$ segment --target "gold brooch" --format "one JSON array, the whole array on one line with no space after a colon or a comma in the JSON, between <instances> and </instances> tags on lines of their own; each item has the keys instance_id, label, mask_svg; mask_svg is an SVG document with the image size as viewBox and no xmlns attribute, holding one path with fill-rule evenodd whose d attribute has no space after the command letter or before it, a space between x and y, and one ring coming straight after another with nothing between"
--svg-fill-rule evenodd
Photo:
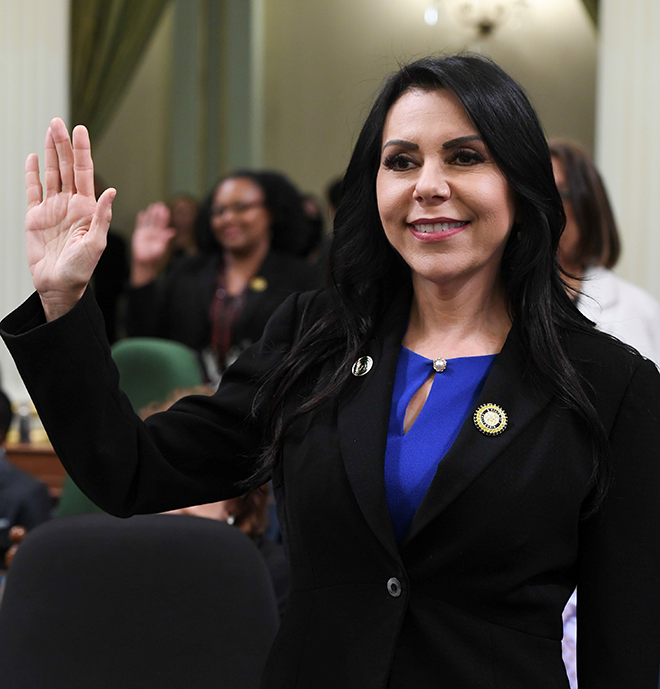
<instances>
[{"instance_id":1,"label":"gold brooch","mask_svg":"<svg viewBox=\"0 0 660 689\"><path fill-rule=\"evenodd\" d=\"M487 403L478 407L474 414L474 422L477 429L486 435L493 436L501 434L506 429L508 421L507 415L503 408L498 405L491 403Z\"/></svg>"},{"instance_id":2,"label":"gold brooch","mask_svg":"<svg viewBox=\"0 0 660 689\"><path fill-rule=\"evenodd\" d=\"M373 365L373 359L369 356L364 356L355 361L352 367L351 371L354 376L359 377L366 375L371 369Z\"/></svg>"},{"instance_id":3,"label":"gold brooch","mask_svg":"<svg viewBox=\"0 0 660 689\"><path fill-rule=\"evenodd\" d=\"M268 286L267 280L262 276L257 276L253 277L250 281L249 286L252 291L257 292L262 292L266 290Z\"/></svg>"}]
</instances>

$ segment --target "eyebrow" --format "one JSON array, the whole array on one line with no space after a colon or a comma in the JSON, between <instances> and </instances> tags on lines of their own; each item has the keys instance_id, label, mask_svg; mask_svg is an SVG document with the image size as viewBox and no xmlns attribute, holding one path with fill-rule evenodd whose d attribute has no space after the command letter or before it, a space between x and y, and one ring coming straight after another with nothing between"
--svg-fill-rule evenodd
<instances>
[{"instance_id":1,"label":"eyebrow","mask_svg":"<svg viewBox=\"0 0 660 689\"><path fill-rule=\"evenodd\" d=\"M399 146L408 150L419 150L419 146L417 144L410 142L406 140L398 139L393 139L388 141L383 145L382 150L383 150L389 146L393 146L394 145Z\"/></svg>"},{"instance_id":2,"label":"eyebrow","mask_svg":"<svg viewBox=\"0 0 660 689\"><path fill-rule=\"evenodd\" d=\"M469 135L467 136L459 137L443 143L442 148L446 150L454 147L462 145L467 142L475 140L482 141L482 138L478 135Z\"/></svg>"},{"instance_id":3,"label":"eyebrow","mask_svg":"<svg viewBox=\"0 0 660 689\"><path fill-rule=\"evenodd\" d=\"M442 144L442 148L446 150L462 145L467 142L476 140L483 141L480 135L467 135L465 136L456 138L448 141ZM399 146L407 150L415 151L420 149L418 145L410 141L399 139L393 139L388 141L383 145L382 150L390 146Z\"/></svg>"}]
</instances>

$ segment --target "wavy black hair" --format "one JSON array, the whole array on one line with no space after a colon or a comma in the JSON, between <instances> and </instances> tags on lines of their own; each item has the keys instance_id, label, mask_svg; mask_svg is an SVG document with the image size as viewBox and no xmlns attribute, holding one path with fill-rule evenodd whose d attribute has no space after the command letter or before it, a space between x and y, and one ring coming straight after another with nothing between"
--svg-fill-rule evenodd
<instances>
[{"instance_id":1,"label":"wavy black hair","mask_svg":"<svg viewBox=\"0 0 660 689\"><path fill-rule=\"evenodd\" d=\"M228 179L249 179L260 187L264 195L264 204L271 215L271 247L276 250L298 256L303 253L307 245L310 231L309 222L304 211L303 198L296 186L281 172L244 169L238 169L221 178L212 188L200 205L195 228L196 239L200 251L206 254L222 252L222 248L217 241L211 228L211 210L216 192L220 185Z\"/></svg>"},{"instance_id":2,"label":"wavy black hair","mask_svg":"<svg viewBox=\"0 0 660 689\"><path fill-rule=\"evenodd\" d=\"M440 57L427 57L404 66L385 81L362 128L343 181L342 200L336 215L330 263L332 311L308 328L265 382L259 404L268 405L272 436L261 457L264 471L276 461L286 427L294 419L340 391L350 376L351 365L374 332L389 305L402 290L411 290L410 269L386 239L378 211L376 188L385 119L392 105L406 92L417 89L428 91L447 89L457 97L516 195L517 218L502 256L501 274L508 298L508 309L518 328L529 371L536 383L557 395L560 400L583 418L593 439L594 454L595 506L602 500L608 482L607 441L604 429L561 342L563 330L592 330L593 326L577 309L568 296L558 270L557 247L565 222L564 208L554 180L546 138L536 114L520 86L492 61L479 55L463 54ZM334 375L310 392L308 397L288 419L282 418L282 404L288 392L308 370L330 357L338 357Z\"/></svg>"}]
</instances>

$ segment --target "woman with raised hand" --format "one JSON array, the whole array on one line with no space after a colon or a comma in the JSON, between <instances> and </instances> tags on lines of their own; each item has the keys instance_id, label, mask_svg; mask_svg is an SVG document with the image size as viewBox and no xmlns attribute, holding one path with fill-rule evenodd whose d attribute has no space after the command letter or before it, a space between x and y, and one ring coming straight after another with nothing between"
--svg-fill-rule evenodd
<instances>
[{"instance_id":1,"label":"woman with raised hand","mask_svg":"<svg viewBox=\"0 0 660 689\"><path fill-rule=\"evenodd\" d=\"M260 342L239 356L212 397L189 397L142 423L121 394L95 303L84 287L87 270L73 271L85 249L64 256L65 241L82 222L74 208L67 162L77 155L91 169L88 149L70 148L63 125L54 123L60 151L49 150L50 190L65 210L55 224L43 213L30 230L50 238L47 266L67 265L66 270L48 270L34 285L41 291L1 322L2 333L24 377L59 456L75 481L106 510L123 516L230 498L272 477L292 578L285 617L263 673L263 688L404 689L415 687L554 689L569 687L561 655L562 609L577 584L580 590L579 689L657 689L660 660L660 540L657 535L660 518L660 376L654 365L614 339L595 330L572 303L559 276L556 253L565 218L546 142L536 115L520 87L494 63L477 55L420 59L387 79L365 122L346 173L331 253L332 287L289 298L270 321ZM96 207L88 197L81 227L98 254L109 215L110 191ZM28 179L34 217L39 197L35 160ZM53 311L51 290L62 293Z\"/></svg>"},{"instance_id":2,"label":"woman with raised hand","mask_svg":"<svg viewBox=\"0 0 660 689\"><path fill-rule=\"evenodd\" d=\"M181 342L198 351L209 380L216 382L219 376L241 351L258 340L268 319L282 302L292 293L321 286L323 281L311 265L295 255L299 244L307 239L308 223L303 207L303 197L283 174L269 171L237 170L222 179L216 184L200 207L196 226L198 253L179 259L174 267L161 275L163 263L167 258L174 231L169 225L169 210L163 203L152 204L138 216L132 242L131 288L127 291L126 328L128 336L157 336Z\"/></svg>"}]
</instances>

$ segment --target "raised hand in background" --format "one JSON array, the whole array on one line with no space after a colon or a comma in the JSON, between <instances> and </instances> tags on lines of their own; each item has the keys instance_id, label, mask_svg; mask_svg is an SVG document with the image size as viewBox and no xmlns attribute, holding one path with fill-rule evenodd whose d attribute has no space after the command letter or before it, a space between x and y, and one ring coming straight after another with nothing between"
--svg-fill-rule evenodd
<instances>
[{"instance_id":1,"label":"raised hand in background","mask_svg":"<svg viewBox=\"0 0 660 689\"><path fill-rule=\"evenodd\" d=\"M136 288L153 281L158 276L169 256L169 247L176 233L174 229L169 226L170 212L167 206L161 202L150 204L147 209L138 213L132 239L131 285Z\"/></svg>"}]
</instances>

